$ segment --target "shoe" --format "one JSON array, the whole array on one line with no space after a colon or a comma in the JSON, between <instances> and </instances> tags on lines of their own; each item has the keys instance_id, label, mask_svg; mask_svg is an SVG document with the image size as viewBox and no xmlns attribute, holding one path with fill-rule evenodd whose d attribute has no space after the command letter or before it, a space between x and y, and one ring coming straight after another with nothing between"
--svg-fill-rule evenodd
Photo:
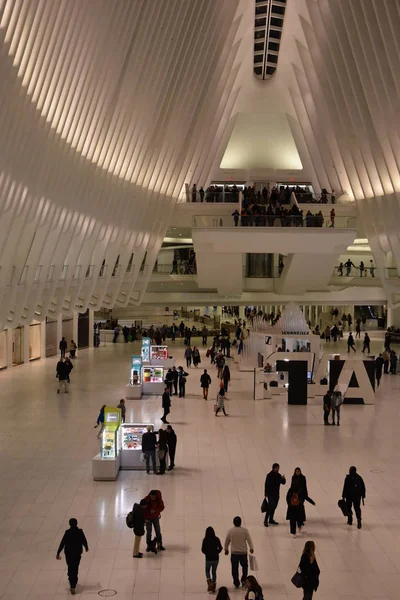
<instances>
[{"instance_id":1,"label":"shoe","mask_svg":"<svg viewBox=\"0 0 400 600\"><path fill-rule=\"evenodd\" d=\"M158 551L165 551L165 547L161 544L158 544L157 547Z\"/></svg>"},{"instance_id":2,"label":"shoe","mask_svg":"<svg viewBox=\"0 0 400 600\"><path fill-rule=\"evenodd\" d=\"M169 471L170 471L174 468L171 466L170 466L166 469Z\"/></svg>"},{"instance_id":3,"label":"shoe","mask_svg":"<svg viewBox=\"0 0 400 600\"><path fill-rule=\"evenodd\" d=\"M246 587L246 583L247 582L243 581L241 583L241 588L244 590Z\"/></svg>"},{"instance_id":4,"label":"shoe","mask_svg":"<svg viewBox=\"0 0 400 600\"><path fill-rule=\"evenodd\" d=\"M171 423L165 420L164 423L165 424L169 424Z\"/></svg>"},{"instance_id":5,"label":"shoe","mask_svg":"<svg viewBox=\"0 0 400 600\"><path fill-rule=\"evenodd\" d=\"M297 535L296 534L292 534L293 539L296 539L297 537Z\"/></svg>"},{"instance_id":6,"label":"shoe","mask_svg":"<svg viewBox=\"0 0 400 600\"><path fill-rule=\"evenodd\" d=\"M60 392L60 390L57 390L57 394L61 393Z\"/></svg>"},{"instance_id":7,"label":"shoe","mask_svg":"<svg viewBox=\"0 0 400 600\"><path fill-rule=\"evenodd\" d=\"M304 532L304 526L300 526L298 529L299 534L300 533Z\"/></svg>"},{"instance_id":8,"label":"shoe","mask_svg":"<svg viewBox=\"0 0 400 600\"><path fill-rule=\"evenodd\" d=\"M352 520L348 519L347 523L350 527L353 523Z\"/></svg>"},{"instance_id":9,"label":"shoe","mask_svg":"<svg viewBox=\"0 0 400 600\"><path fill-rule=\"evenodd\" d=\"M279 525L279 523L274 520L270 520L269 523L272 525Z\"/></svg>"},{"instance_id":10,"label":"shoe","mask_svg":"<svg viewBox=\"0 0 400 600\"><path fill-rule=\"evenodd\" d=\"M264 525L265 527L269 527L269 526L267 521L264 521Z\"/></svg>"},{"instance_id":11,"label":"shoe","mask_svg":"<svg viewBox=\"0 0 400 600\"><path fill-rule=\"evenodd\" d=\"M140 553L136 554L133 554L133 557L136 558L141 558L143 557L143 553L138 552Z\"/></svg>"},{"instance_id":12,"label":"shoe","mask_svg":"<svg viewBox=\"0 0 400 600\"><path fill-rule=\"evenodd\" d=\"M240 589L240 585L235 585L237 584L234 585L235 589Z\"/></svg>"},{"instance_id":13,"label":"shoe","mask_svg":"<svg viewBox=\"0 0 400 600\"><path fill-rule=\"evenodd\" d=\"M340 426L340 423L338 421L337 426Z\"/></svg>"},{"instance_id":14,"label":"shoe","mask_svg":"<svg viewBox=\"0 0 400 600\"><path fill-rule=\"evenodd\" d=\"M207 592L210 593L211 593L212 587L212 581L211 579L207 579Z\"/></svg>"},{"instance_id":15,"label":"shoe","mask_svg":"<svg viewBox=\"0 0 400 600\"><path fill-rule=\"evenodd\" d=\"M335 426L335 422L332 422L331 425L334 426Z\"/></svg>"},{"instance_id":16,"label":"shoe","mask_svg":"<svg viewBox=\"0 0 400 600\"><path fill-rule=\"evenodd\" d=\"M70 591L73 596L74 594L75 596L76 592L75 588L70 588Z\"/></svg>"},{"instance_id":17,"label":"shoe","mask_svg":"<svg viewBox=\"0 0 400 600\"><path fill-rule=\"evenodd\" d=\"M163 417L159 419L162 421L165 425L166 422L164 418Z\"/></svg>"},{"instance_id":18,"label":"shoe","mask_svg":"<svg viewBox=\"0 0 400 600\"><path fill-rule=\"evenodd\" d=\"M360 519L357 524L357 528L360 529L362 528L362 524Z\"/></svg>"}]
</instances>

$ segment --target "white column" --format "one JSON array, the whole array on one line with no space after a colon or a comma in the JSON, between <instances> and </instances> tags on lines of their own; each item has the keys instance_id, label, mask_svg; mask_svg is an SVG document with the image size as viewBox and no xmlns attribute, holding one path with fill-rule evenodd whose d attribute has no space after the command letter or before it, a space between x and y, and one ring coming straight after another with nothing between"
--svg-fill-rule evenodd
<instances>
[{"instance_id":1,"label":"white column","mask_svg":"<svg viewBox=\"0 0 400 600\"><path fill-rule=\"evenodd\" d=\"M29 329L29 325L24 325L23 328L23 362L28 364L29 360L29 344L30 346L29 339L29 333L30 333Z\"/></svg>"},{"instance_id":2,"label":"white column","mask_svg":"<svg viewBox=\"0 0 400 600\"><path fill-rule=\"evenodd\" d=\"M57 353L59 356L59 344L62 338L62 314L60 314L57 318L56 322L57 324L57 339L56 341Z\"/></svg>"},{"instance_id":3,"label":"white column","mask_svg":"<svg viewBox=\"0 0 400 600\"><path fill-rule=\"evenodd\" d=\"M12 369L13 365L13 329L8 327L7 332L7 367Z\"/></svg>"},{"instance_id":4,"label":"white column","mask_svg":"<svg viewBox=\"0 0 400 600\"><path fill-rule=\"evenodd\" d=\"M93 347L94 335L93 336L94 326L94 310L90 309L89 310L89 347Z\"/></svg>"},{"instance_id":5,"label":"white column","mask_svg":"<svg viewBox=\"0 0 400 600\"><path fill-rule=\"evenodd\" d=\"M46 322L45 320L40 322L40 355L41 359L46 358Z\"/></svg>"}]
</instances>

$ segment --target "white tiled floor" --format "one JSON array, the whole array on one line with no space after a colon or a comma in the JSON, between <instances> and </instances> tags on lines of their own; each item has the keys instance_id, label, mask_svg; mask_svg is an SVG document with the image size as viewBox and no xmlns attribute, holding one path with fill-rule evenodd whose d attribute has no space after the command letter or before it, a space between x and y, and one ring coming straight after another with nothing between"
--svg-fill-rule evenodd
<instances>
[{"instance_id":1,"label":"white tiled floor","mask_svg":"<svg viewBox=\"0 0 400 600\"><path fill-rule=\"evenodd\" d=\"M207 403L202 400L199 384L200 371L191 370L186 400L174 398L170 418L178 434L177 469L159 478L136 472L121 472L117 483L92 482L90 461L98 449L94 425L100 405L117 403L124 395L133 345L119 344L81 352L75 364L70 395L56 395L55 359L48 359L0 373L0 450L0 600L51 600L69 597L64 562L55 561L55 552L69 517L77 517L89 540L90 552L82 558L79 589L82 597L95 597L102 588L116 589L118 600L200 600L205 597L204 563L200 548L205 527L212 524L222 539L236 514L241 515L252 534L260 567L259 576L267 600L300 599L302 594L290 584L305 540L315 539L322 574L317 600L399 599L400 595L400 438L398 434L400 378L385 375L374 406L344 406L340 428L323 428L321 407L315 403L306 407L289 407L281 400L251 401L251 376L232 369L233 381L229 393L228 418L213 416L213 398ZM277 460L288 477L299 464L308 478L309 492L318 505L307 507L307 532L295 541L289 536L284 497L278 509L280 527L264 529L260 510L265 474ZM134 503L154 487L162 489L166 507L161 521L166 552L159 556L150 555L139 561L132 559L132 532L126 528L124 516ZM348 527L336 506L349 465L356 464L367 485L363 530ZM128 403L128 419L159 422L161 398L150 398ZM222 557L218 573L219 584L232 587L229 559ZM176 356L183 356L182 345L177 345ZM243 592L232 592L232 597L242 598ZM213 390L218 385L212 368Z\"/></svg>"}]
</instances>

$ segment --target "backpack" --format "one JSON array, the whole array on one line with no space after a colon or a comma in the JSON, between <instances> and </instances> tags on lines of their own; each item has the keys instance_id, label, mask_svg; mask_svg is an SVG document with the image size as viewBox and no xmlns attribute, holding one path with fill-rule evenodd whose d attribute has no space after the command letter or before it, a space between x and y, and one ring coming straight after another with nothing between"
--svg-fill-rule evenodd
<instances>
[{"instance_id":1,"label":"backpack","mask_svg":"<svg viewBox=\"0 0 400 600\"><path fill-rule=\"evenodd\" d=\"M290 505L296 507L300 505L300 502L299 495L297 492L293 492L292 495L290 502Z\"/></svg>"},{"instance_id":2,"label":"backpack","mask_svg":"<svg viewBox=\"0 0 400 600\"><path fill-rule=\"evenodd\" d=\"M126 519L126 524L128 528L133 529L134 527L134 518L133 511L131 511L127 514Z\"/></svg>"}]
</instances>

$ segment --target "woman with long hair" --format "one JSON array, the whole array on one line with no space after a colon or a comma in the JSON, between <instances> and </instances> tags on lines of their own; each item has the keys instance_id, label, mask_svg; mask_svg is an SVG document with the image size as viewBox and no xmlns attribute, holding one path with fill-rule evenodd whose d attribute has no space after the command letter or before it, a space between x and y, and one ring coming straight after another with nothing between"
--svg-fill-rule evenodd
<instances>
[{"instance_id":1,"label":"woman with long hair","mask_svg":"<svg viewBox=\"0 0 400 600\"><path fill-rule=\"evenodd\" d=\"M245 596L245 600L263 600L263 596L262 589L258 582L254 576L251 575L246 578L245 582L247 591Z\"/></svg>"},{"instance_id":2,"label":"woman with long hair","mask_svg":"<svg viewBox=\"0 0 400 600\"><path fill-rule=\"evenodd\" d=\"M230 597L228 592L228 588L224 586L221 586L218 591L216 598L216 600L230 600Z\"/></svg>"},{"instance_id":3,"label":"woman with long hair","mask_svg":"<svg viewBox=\"0 0 400 600\"><path fill-rule=\"evenodd\" d=\"M216 577L219 560L219 555L222 551L222 546L219 538L217 537L213 528L210 525L206 530L201 549L202 553L205 554L205 570L208 588L206 589L210 593L214 593L216 589Z\"/></svg>"},{"instance_id":4,"label":"woman with long hair","mask_svg":"<svg viewBox=\"0 0 400 600\"><path fill-rule=\"evenodd\" d=\"M291 482L291 487L295 487L298 491L300 496L302 508L302 512L299 523L299 529L300 533L303 530L306 519L306 515L304 506L304 502L308 497L307 481L305 476L302 473L300 467L296 467L293 474Z\"/></svg>"},{"instance_id":5,"label":"woman with long hair","mask_svg":"<svg viewBox=\"0 0 400 600\"><path fill-rule=\"evenodd\" d=\"M299 566L299 569L304 579L303 592L303 600L312 600L314 591L317 591L319 584L319 578L320 570L317 563L315 551L316 547L314 541L307 541L304 547Z\"/></svg>"}]
</instances>

